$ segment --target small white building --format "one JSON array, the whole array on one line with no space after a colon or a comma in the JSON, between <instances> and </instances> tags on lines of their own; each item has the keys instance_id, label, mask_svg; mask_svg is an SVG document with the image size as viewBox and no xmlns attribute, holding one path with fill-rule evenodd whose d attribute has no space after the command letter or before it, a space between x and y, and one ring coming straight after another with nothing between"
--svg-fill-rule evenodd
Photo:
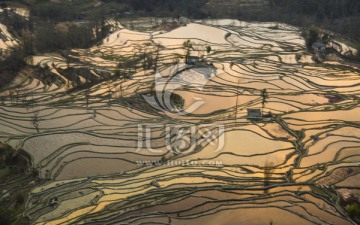
<instances>
[{"instance_id":1,"label":"small white building","mask_svg":"<svg viewBox=\"0 0 360 225\"><path fill-rule=\"evenodd\" d=\"M319 41L316 42L312 44L312 48L317 52L324 52L326 50L326 46L323 42Z\"/></svg>"}]
</instances>

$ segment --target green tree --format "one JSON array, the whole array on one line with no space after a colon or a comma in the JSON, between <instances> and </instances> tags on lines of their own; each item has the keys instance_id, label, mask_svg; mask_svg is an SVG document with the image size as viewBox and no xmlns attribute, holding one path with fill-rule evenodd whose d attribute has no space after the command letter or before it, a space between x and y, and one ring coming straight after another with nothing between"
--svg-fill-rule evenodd
<instances>
[{"instance_id":1,"label":"green tree","mask_svg":"<svg viewBox=\"0 0 360 225\"><path fill-rule=\"evenodd\" d=\"M212 50L211 46L207 46L207 50L206 48L207 53L210 53Z\"/></svg>"},{"instance_id":2,"label":"green tree","mask_svg":"<svg viewBox=\"0 0 360 225\"><path fill-rule=\"evenodd\" d=\"M4 207L0 207L0 224L3 225L10 225L14 223L15 221L15 215L14 211Z\"/></svg>"},{"instance_id":3,"label":"green tree","mask_svg":"<svg viewBox=\"0 0 360 225\"><path fill-rule=\"evenodd\" d=\"M360 208L358 204L356 203L352 203L354 204L347 205L345 209L346 209L346 210L350 216L350 217L354 218L355 217L359 217L360 215Z\"/></svg>"}]
</instances>

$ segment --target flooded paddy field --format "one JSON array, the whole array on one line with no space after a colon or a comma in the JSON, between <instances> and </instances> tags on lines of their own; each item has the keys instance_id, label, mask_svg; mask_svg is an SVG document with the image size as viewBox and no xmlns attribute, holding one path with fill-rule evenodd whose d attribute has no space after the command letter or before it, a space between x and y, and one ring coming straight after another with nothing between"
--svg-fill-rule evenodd
<instances>
[{"instance_id":1,"label":"flooded paddy field","mask_svg":"<svg viewBox=\"0 0 360 225\"><path fill-rule=\"evenodd\" d=\"M51 78L18 76L11 85L0 92L0 141L5 142L15 149L23 149L31 156L32 162L44 182L33 188L26 201L26 216L35 224L152 224L197 225L202 223L218 225L237 224L306 224L349 225L358 223L345 210L348 198L360 200L359 190L360 138L360 70L340 64L318 64L313 61L298 28L283 24L263 23L251 23L233 20L208 20L193 22L170 31L143 29L136 31L122 25L100 44L88 49L73 49L68 57L50 54L27 58L27 63L47 70Z\"/></svg>"}]
</instances>

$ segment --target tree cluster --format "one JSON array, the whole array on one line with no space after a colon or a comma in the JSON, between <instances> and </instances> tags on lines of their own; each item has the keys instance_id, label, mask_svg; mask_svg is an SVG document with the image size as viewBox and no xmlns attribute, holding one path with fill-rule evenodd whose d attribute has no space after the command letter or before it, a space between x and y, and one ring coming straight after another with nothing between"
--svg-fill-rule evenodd
<instances>
[{"instance_id":1,"label":"tree cluster","mask_svg":"<svg viewBox=\"0 0 360 225\"><path fill-rule=\"evenodd\" d=\"M360 12L360 2L357 0L294 0L290 1L286 0L272 0L273 6L280 7L289 11L289 12L312 16L319 20L327 20L334 21L335 19L344 18L352 16L358 16Z\"/></svg>"},{"instance_id":2,"label":"tree cluster","mask_svg":"<svg viewBox=\"0 0 360 225\"><path fill-rule=\"evenodd\" d=\"M177 16L181 15L196 18L205 18L208 14L203 11L203 7L209 0L149 0L145 1L141 0L132 0L130 4L133 10L138 11L142 11L154 13L159 14L166 16L170 15Z\"/></svg>"}]
</instances>

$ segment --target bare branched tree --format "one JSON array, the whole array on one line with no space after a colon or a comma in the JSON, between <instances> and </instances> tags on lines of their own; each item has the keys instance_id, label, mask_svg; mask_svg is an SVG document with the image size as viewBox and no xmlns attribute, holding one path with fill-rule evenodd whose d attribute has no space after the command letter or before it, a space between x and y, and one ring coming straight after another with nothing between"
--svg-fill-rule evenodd
<instances>
[{"instance_id":1,"label":"bare branched tree","mask_svg":"<svg viewBox=\"0 0 360 225\"><path fill-rule=\"evenodd\" d=\"M268 94L267 89L263 89L261 92L262 102L262 108L264 108L266 103L267 103L269 95Z\"/></svg>"},{"instance_id":2,"label":"bare branched tree","mask_svg":"<svg viewBox=\"0 0 360 225\"><path fill-rule=\"evenodd\" d=\"M38 113L35 113L32 120L32 123L34 127L37 131L39 134L39 124Z\"/></svg>"},{"instance_id":3,"label":"bare branched tree","mask_svg":"<svg viewBox=\"0 0 360 225\"><path fill-rule=\"evenodd\" d=\"M263 170L264 168L264 193L267 194L268 192L268 186L270 185L270 181L273 174L274 168L274 163L272 162L266 161Z\"/></svg>"}]
</instances>

